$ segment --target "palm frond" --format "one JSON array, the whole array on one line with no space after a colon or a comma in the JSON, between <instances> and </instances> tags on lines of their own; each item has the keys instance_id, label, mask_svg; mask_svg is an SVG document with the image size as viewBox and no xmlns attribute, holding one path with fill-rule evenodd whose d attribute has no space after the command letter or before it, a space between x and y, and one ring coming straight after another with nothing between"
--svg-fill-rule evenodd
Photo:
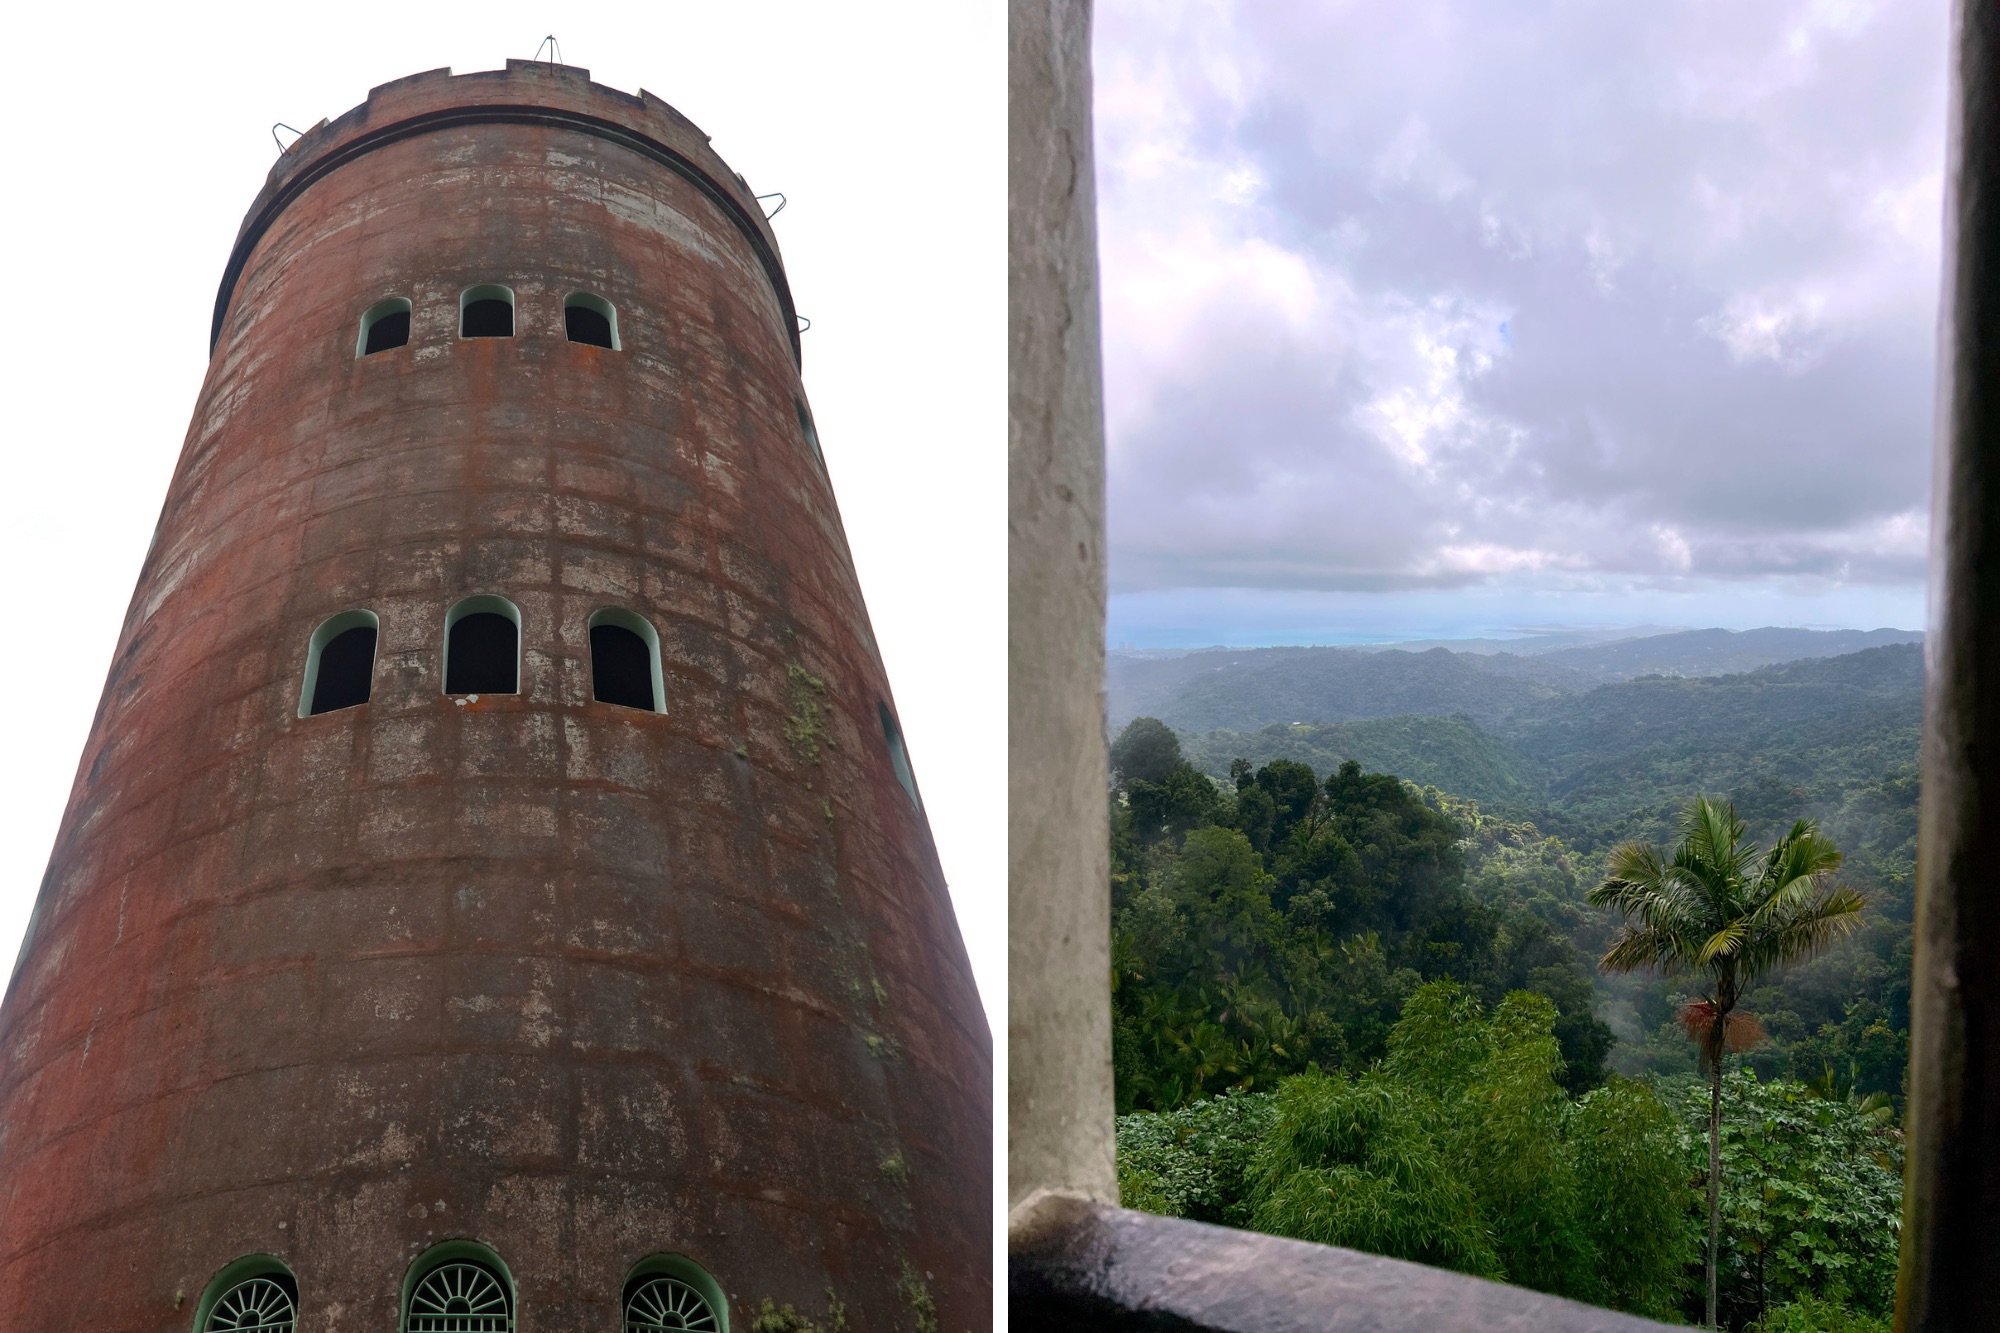
<instances>
[{"instance_id":1,"label":"palm frond","mask_svg":"<svg viewBox=\"0 0 2000 1333\"><path fill-rule=\"evenodd\" d=\"M1705 939L1696 953L1695 962L1697 966L1705 967L1715 960L1736 955L1743 947L1748 935L1747 918L1737 917L1724 924Z\"/></svg>"},{"instance_id":2,"label":"palm frond","mask_svg":"<svg viewBox=\"0 0 2000 1333\"><path fill-rule=\"evenodd\" d=\"M1809 902L1803 903L1764 923L1742 955L1739 964L1744 984L1763 973L1809 958L1834 941L1850 936L1860 926L1867 897L1848 885L1825 890Z\"/></svg>"},{"instance_id":3,"label":"palm frond","mask_svg":"<svg viewBox=\"0 0 2000 1333\"><path fill-rule=\"evenodd\" d=\"M1683 846L1706 865L1725 874L1739 875L1757 855L1755 846L1744 842L1747 825L1736 814L1732 803L1698 794L1691 802L1683 818Z\"/></svg>"},{"instance_id":4,"label":"palm frond","mask_svg":"<svg viewBox=\"0 0 2000 1333\"><path fill-rule=\"evenodd\" d=\"M1696 795L1683 813L1680 825L1682 836L1673 853L1673 866L1700 891L1709 918L1722 921L1741 913L1747 867L1759 857L1756 847L1743 841L1746 826L1730 803Z\"/></svg>"},{"instance_id":5,"label":"palm frond","mask_svg":"<svg viewBox=\"0 0 2000 1333\"><path fill-rule=\"evenodd\" d=\"M1629 972L1645 969L1665 971L1693 970L1695 952L1685 936L1673 932L1626 925L1617 933L1599 963L1600 970L1607 972Z\"/></svg>"},{"instance_id":6,"label":"palm frond","mask_svg":"<svg viewBox=\"0 0 2000 1333\"><path fill-rule=\"evenodd\" d=\"M1771 885L1760 890L1761 900L1742 917L1747 926L1755 933L1765 933L1774 925L1788 919L1811 904L1817 895L1825 891L1824 880L1810 875Z\"/></svg>"},{"instance_id":7,"label":"palm frond","mask_svg":"<svg viewBox=\"0 0 2000 1333\"><path fill-rule=\"evenodd\" d=\"M1673 872L1655 847L1634 840L1616 845L1607 856L1605 881L1588 892L1588 901L1597 906L1619 906L1622 901L1633 900L1633 896L1657 893L1665 887Z\"/></svg>"},{"instance_id":8,"label":"palm frond","mask_svg":"<svg viewBox=\"0 0 2000 1333\"><path fill-rule=\"evenodd\" d=\"M1607 879L1589 892L1588 899L1593 905L1615 908L1629 922L1635 921L1645 929L1687 934L1697 929L1701 917L1699 888L1675 867L1667 863L1656 848L1635 842L1615 846L1607 862Z\"/></svg>"},{"instance_id":9,"label":"palm frond","mask_svg":"<svg viewBox=\"0 0 2000 1333\"><path fill-rule=\"evenodd\" d=\"M1815 821L1801 820L1771 848L1760 876L1760 888L1768 894L1804 879L1821 880L1838 870L1843 858L1833 841L1820 832Z\"/></svg>"}]
</instances>

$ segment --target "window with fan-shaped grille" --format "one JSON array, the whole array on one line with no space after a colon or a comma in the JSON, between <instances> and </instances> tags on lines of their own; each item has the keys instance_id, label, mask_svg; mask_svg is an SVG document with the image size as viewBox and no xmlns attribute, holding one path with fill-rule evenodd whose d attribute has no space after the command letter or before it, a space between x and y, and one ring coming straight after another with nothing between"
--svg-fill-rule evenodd
<instances>
[{"instance_id":1,"label":"window with fan-shaped grille","mask_svg":"<svg viewBox=\"0 0 2000 1333\"><path fill-rule=\"evenodd\" d=\"M690 1284L670 1276L653 1276L640 1279L630 1289L625 1304L624 1333L656 1333L660 1330L697 1330L701 1333L715 1333L720 1327L707 1299Z\"/></svg>"},{"instance_id":2,"label":"window with fan-shaped grille","mask_svg":"<svg viewBox=\"0 0 2000 1333\"><path fill-rule=\"evenodd\" d=\"M273 1273L250 1278L233 1285L215 1302L203 1324L204 1333L294 1333L297 1315L296 1294L285 1278Z\"/></svg>"},{"instance_id":3,"label":"window with fan-shaped grille","mask_svg":"<svg viewBox=\"0 0 2000 1333\"><path fill-rule=\"evenodd\" d=\"M486 1265L462 1260L444 1262L426 1272L410 1295L404 1327L405 1333L511 1333L514 1327L511 1297L506 1283Z\"/></svg>"}]
</instances>

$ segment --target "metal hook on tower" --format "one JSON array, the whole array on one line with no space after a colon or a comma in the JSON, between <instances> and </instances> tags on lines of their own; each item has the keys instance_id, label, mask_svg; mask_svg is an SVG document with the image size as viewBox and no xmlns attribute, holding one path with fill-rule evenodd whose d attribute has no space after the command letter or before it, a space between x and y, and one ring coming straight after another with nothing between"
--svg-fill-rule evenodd
<instances>
[{"instance_id":1,"label":"metal hook on tower","mask_svg":"<svg viewBox=\"0 0 2000 1333\"><path fill-rule=\"evenodd\" d=\"M288 152L292 145L288 145L278 138L278 129L284 129L299 137L294 139L293 146L305 133L283 122L275 122L271 129L271 134L281 153Z\"/></svg>"},{"instance_id":2,"label":"metal hook on tower","mask_svg":"<svg viewBox=\"0 0 2000 1333\"><path fill-rule=\"evenodd\" d=\"M787 201L786 196L780 191L755 196L756 201L760 203L765 200L775 198L779 200L778 206L764 215L767 221L773 218L785 208Z\"/></svg>"},{"instance_id":3,"label":"metal hook on tower","mask_svg":"<svg viewBox=\"0 0 2000 1333\"><path fill-rule=\"evenodd\" d=\"M565 65L559 43L553 34L548 34L536 48L534 59L541 60L542 51L546 48L551 50L553 55L553 62L543 62L558 65Z\"/></svg>"}]
</instances>

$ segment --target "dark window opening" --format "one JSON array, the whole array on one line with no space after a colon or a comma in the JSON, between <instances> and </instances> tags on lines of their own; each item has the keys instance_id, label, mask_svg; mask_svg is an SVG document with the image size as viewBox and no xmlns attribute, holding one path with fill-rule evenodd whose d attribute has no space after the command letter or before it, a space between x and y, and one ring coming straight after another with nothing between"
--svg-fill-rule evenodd
<instances>
[{"instance_id":1,"label":"dark window opening","mask_svg":"<svg viewBox=\"0 0 2000 1333\"><path fill-rule=\"evenodd\" d=\"M344 631L327 642L320 652L310 711L313 716L369 702L378 630L371 626L358 626Z\"/></svg>"},{"instance_id":2,"label":"dark window opening","mask_svg":"<svg viewBox=\"0 0 2000 1333\"><path fill-rule=\"evenodd\" d=\"M914 805L922 808L904 739L898 724L885 704L878 704L879 717L896 779Z\"/></svg>"},{"instance_id":3,"label":"dark window opening","mask_svg":"<svg viewBox=\"0 0 2000 1333\"><path fill-rule=\"evenodd\" d=\"M368 355L408 345L411 323L411 313L407 311L398 311L379 317L368 326L363 355Z\"/></svg>"},{"instance_id":4,"label":"dark window opening","mask_svg":"<svg viewBox=\"0 0 2000 1333\"><path fill-rule=\"evenodd\" d=\"M595 309L575 304L566 307L564 312L566 333L569 341L609 349L613 347L611 321L606 315Z\"/></svg>"},{"instance_id":5,"label":"dark window opening","mask_svg":"<svg viewBox=\"0 0 2000 1333\"><path fill-rule=\"evenodd\" d=\"M404 346L409 343L412 326L412 304L408 298L391 296L372 305L362 313L355 355L362 357Z\"/></svg>"},{"instance_id":6,"label":"dark window opening","mask_svg":"<svg viewBox=\"0 0 2000 1333\"><path fill-rule=\"evenodd\" d=\"M462 312L461 336L465 338L505 338L514 336L514 312L512 304L506 300L494 298L483 298L466 303Z\"/></svg>"},{"instance_id":7,"label":"dark window opening","mask_svg":"<svg viewBox=\"0 0 2000 1333\"><path fill-rule=\"evenodd\" d=\"M657 711L654 693L651 649L641 637L629 629L614 624L600 624L589 629L594 697L599 702L648 711Z\"/></svg>"},{"instance_id":8,"label":"dark window opening","mask_svg":"<svg viewBox=\"0 0 2000 1333\"><path fill-rule=\"evenodd\" d=\"M824 459L813 422L803 402L795 398L795 409L802 432L816 459L824 470Z\"/></svg>"},{"instance_id":9,"label":"dark window opening","mask_svg":"<svg viewBox=\"0 0 2000 1333\"><path fill-rule=\"evenodd\" d=\"M510 694L518 692L518 628L507 615L483 611L465 615L452 623L447 640L447 664L445 688L446 694Z\"/></svg>"}]
</instances>

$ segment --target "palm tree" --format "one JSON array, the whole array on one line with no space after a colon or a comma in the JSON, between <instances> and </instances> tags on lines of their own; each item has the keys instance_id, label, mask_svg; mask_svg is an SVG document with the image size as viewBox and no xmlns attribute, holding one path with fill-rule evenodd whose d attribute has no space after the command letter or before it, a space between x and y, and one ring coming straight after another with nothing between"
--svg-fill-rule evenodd
<instances>
[{"instance_id":1,"label":"palm tree","mask_svg":"<svg viewBox=\"0 0 2000 1333\"><path fill-rule=\"evenodd\" d=\"M1592 905L1615 907L1626 920L1598 966L1605 972L1653 971L1699 978L1709 993L1690 1002L1681 1014L1710 1077L1707 1284L1706 1323L1716 1324L1719 1221L1719 1140L1723 1054L1726 1048L1744 1049L1760 1033L1752 1019L1734 1011L1742 995L1758 978L1809 955L1856 929L1865 900L1857 890L1831 882L1842 855L1813 821L1799 821L1765 853L1745 840L1746 826L1729 803L1696 796L1681 817L1678 844L1668 851L1633 841L1611 851L1605 881L1588 894Z\"/></svg>"}]
</instances>

